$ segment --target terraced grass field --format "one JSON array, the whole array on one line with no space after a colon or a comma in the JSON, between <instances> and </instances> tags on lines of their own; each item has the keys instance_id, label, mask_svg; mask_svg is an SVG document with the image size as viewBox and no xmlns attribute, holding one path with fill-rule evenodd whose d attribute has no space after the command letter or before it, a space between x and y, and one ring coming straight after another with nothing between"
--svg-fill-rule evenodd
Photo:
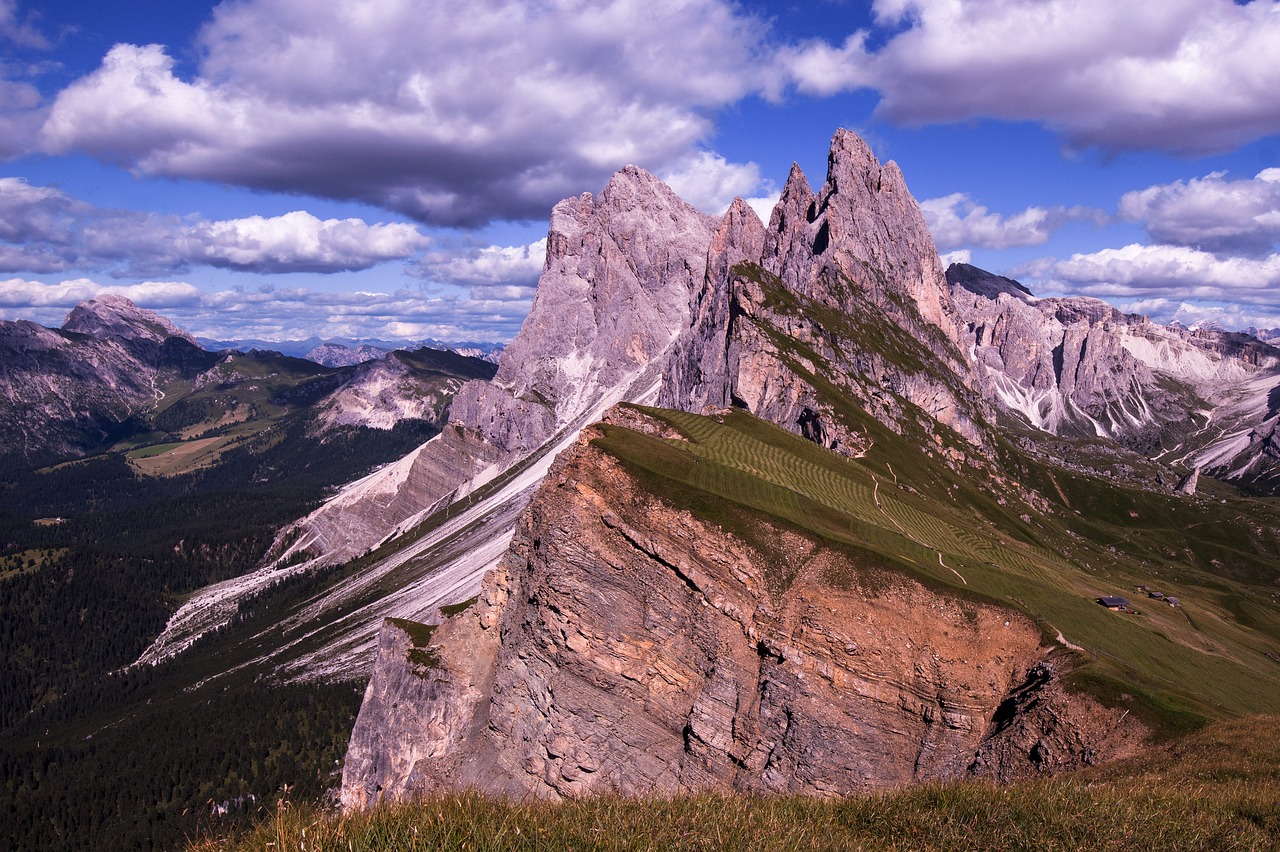
<instances>
[{"instance_id":1,"label":"terraced grass field","mask_svg":"<svg viewBox=\"0 0 1280 852\"><path fill-rule=\"evenodd\" d=\"M1280 559L1276 539L1280 516L1274 503L1235 496L1210 500L1139 492L1065 471L1045 471L1026 459L1027 483L975 469L955 470L871 421L862 424L876 441L864 457L846 459L741 411L712 417L648 408L641 410L673 427L683 437L666 440L613 426L599 443L649 481L655 491L722 524L731 532L747 532L746 512L779 519L850 553L852 559L903 572L955 594L980 596L1018 609L1039 622L1046 639L1078 650L1084 659L1072 681L1110 702L1124 701L1157 728L1173 734L1211 719L1280 709ZM1137 614L1113 612L1095 602L1102 595L1123 595L1133 600ZM1180 608L1144 597L1140 584L1182 599Z\"/></svg>"}]
</instances>

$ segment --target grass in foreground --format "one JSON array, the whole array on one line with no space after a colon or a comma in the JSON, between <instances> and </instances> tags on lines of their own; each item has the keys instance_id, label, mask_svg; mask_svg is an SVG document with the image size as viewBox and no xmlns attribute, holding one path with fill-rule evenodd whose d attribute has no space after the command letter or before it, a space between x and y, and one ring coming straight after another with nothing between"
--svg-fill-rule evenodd
<instances>
[{"instance_id":1,"label":"grass in foreground","mask_svg":"<svg viewBox=\"0 0 1280 852\"><path fill-rule=\"evenodd\" d=\"M587 849L618 850L704 849L727 850L794 849L1170 849L1255 850L1280 848L1280 743L1274 735L1277 717L1252 717L1214 725L1187 739L1127 763L1004 787L977 782L930 785L842 800L714 795L634 800L608 796L558 803L508 803L473 794L442 796L406 805L382 807L368 814L344 816L310 806L283 805L255 831L241 838L207 840L193 845L196 850L430 850Z\"/></svg>"}]
</instances>

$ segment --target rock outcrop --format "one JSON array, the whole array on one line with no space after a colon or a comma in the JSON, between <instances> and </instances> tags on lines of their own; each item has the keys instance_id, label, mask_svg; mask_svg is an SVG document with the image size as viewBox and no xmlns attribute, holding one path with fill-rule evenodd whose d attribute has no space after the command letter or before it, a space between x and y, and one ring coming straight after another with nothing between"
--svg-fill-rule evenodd
<instances>
[{"instance_id":1,"label":"rock outcrop","mask_svg":"<svg viewBox=\"0 0 1280 852\"><path fill-rule=\"evenodd\" d=\"M1275 439L1280 407L1274 402L1280 382L1280 350L1251 337L1214 330L1159 325L1142 316L1125 314L1098 300L1086 298L1036 298L1018 283L960 263L947 271L952 297L974 355L981 395L1038 429L1060 435L1108 438L1185 471L1194 468L1270 491L1280 482L1280 443Z\"/></svg>"},{"instance_id":2,"label":"rock outcrop","mask_svg":"<svg viewBox=\"0 0 1280 852\"><path fill-rule=\"evenodd\" d=\"M832 141L826 182L816 194L795 165L766 228L741 200L732 206L714 236L693 325L679 343L659 399L661 405L693 411L738 406L847 455L858 454L866 441L842 411L842 400L852 399L897 431L930 433L938 422L960 434L971 449L985 444L970 366L957 344L960 336L944 274L925 222L895 163L881 165L860 138L841 130Z\"/></svg>"},{"instance_id":3,"label":"rock outcrop","mask_svg":"<svg viewBox=\"0 0 1280 852\"><path fill-rule=\"evenodd\" d=\"M487 579L476 603L415 644L403 626L388 622L380 639L377 665L353 734L344 771L342 799L347 808L461 787L514 796L570 797L591 793L653 794L709 790L836 795L974 773L1007 777L1108 757L1115 742L1081 733L1082 718L1115 725L1117 715L1084 698L1039 688L1045 653L1038 628L1022 615L990 604L948 596L760 515L749 543L642 485L619 460L593 444L594 427L554 467L522 520L509 553ZM665 427L631 411L606 418L662 435ZM1089 740L1090 752L1055 747L1074 736ZM1020 703L1046 707L1048 716L1009 712Z\"/></svg>"}]
</instances>

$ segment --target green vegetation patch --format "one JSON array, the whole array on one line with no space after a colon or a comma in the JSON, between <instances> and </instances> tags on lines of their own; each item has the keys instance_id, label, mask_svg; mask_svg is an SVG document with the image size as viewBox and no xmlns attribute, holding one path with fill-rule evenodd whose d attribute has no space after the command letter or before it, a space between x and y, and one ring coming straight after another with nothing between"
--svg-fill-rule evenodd
<instances>
[{"instance_id":1,"label":"green vegetation patch","mask_svg":"<svg viewBox=\"0 0 1280 852\"><path fill-rule=\"evenodd\" d=\"M447 618L451 617L465 611L474 605L478 599L478 595L455 604L442 606L440 610L443 616Z\"/></svg>"},{"instance_id":2,"label":"green vegetation patch","mask_svg":"<svg viewBox=\"0 0 1280 852\"><path fill-rule=\"evenodd\" d=\"M441 664L440 658L430 643L437 625L430 625L399 618L387 618L386 620L405 632L409 637L411 645L406 658L418 676L425 677L432 671L439 669Z\"/></svg>"},{"instance_id":3,"label":"green vegetation patch","mask_svg":"<svg viewBox=\"0 0 1280 852\"><path fill-rule=\"evenodd\" d=\"M1055 478L1063 492L1086 507L1092 495L1112 502L1099 521L1043 503L1024 503L1020 485L979 470L955 471L865 415L857 423L874 442L864 458L845 458L739 410L709 417L680 412L637 407L685 437L664 439L609 425L596 444L622 461L648 491L740 537L761 554L763 571L773 591L785 590L802 567L767 532L790 529L846 557L849 573L828 571L821 579L835 587L876 593L889 574L906 575L951 597L972 598L1020 610L1039 626L1046 643L1075 646L1089 671L1074 683L1081 690L1132 696L1125 705L1156 729L1171 734L1191 729L1205 720L1280 707L1280 645L1274 636L1278 604L1267 588L1247 585L1203 568L1172 570L1147 558L1159 547L1228 557L1229 532L1205 530L1204 506L1155 495L1146 504L1114 485L1064 472L1044 476L1047 490ZM1131 596L1140 614L1109 612L1095 598L1115 594ZM1134 586L1145 585L1182 598L1181 608L1145 598ZM1262 530L1248 575L1263 574L1268 533ZM1241 507L1221 507L1225 521ZM1242 554L1250 543L1235 545Z\"/></svg>"}]
</instances>

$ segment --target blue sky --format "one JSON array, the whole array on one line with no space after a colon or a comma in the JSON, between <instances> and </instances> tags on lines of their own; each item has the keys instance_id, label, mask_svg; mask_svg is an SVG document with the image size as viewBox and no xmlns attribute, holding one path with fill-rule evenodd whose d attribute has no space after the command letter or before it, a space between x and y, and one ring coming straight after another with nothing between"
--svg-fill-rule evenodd
<instances>
[{"instance_id":1,"label":"blue sky","mask_svg":"<svg viewBox=\"0 0 1280 852\"><path fill-rule=\"evenodd\" d=\"M0 317L58 324L77 299L118 291L205 337L287 340L311 336L506 340L519 328L540 268L548 213L558 199L601 190L612 171L633 162L663 177L691 203L717 214L738 194L766 213L793 160L819 185L830 136L841 125L862 133L882 160L896 159L932 227L941 254L1019 278L1040 295L1088 294L1165 321L1216 322L1228 328L1280 326L1280 6L1273 0L895 0L776 3L711 0L330 0L229 0L222 2L0 0Z\"/></svg>"}]
</instances>

